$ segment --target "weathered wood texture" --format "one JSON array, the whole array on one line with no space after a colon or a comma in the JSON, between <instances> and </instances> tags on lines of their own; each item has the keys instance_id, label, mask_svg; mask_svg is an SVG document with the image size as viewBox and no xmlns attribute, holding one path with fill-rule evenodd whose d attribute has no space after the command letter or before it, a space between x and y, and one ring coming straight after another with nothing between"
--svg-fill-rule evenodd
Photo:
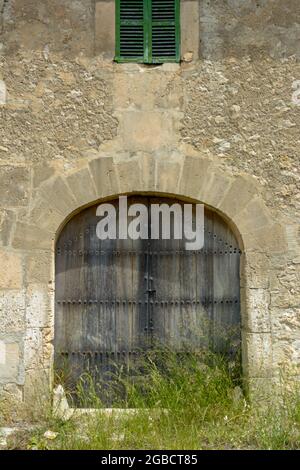
<instances>
[{"instance_id":1,"label":"weathered wood texture","mask_svg":"<svg viewBox=\"0 0 300 470\"><path fill-rule=\"evenodd\" d=\"M69 368L69 378L73 384L84 371L89 371L96 378L108 380L115 369L113 363L132 364L141 351L161 344L179 351L207 347L223 351L228 346L227 337L231 329L236 344L240 339L240 284L239 263L240 253L236 238L225 222L215 212L205 209L205 238L204 249L197 251L187 251L184 246L185 240L162 240L110 240L100 241L96 235L96 226L99 220L95 206L84 210L68 222L58 239L56 251L56 304L55 327L55 360L57 369L62 369L66 360ZM149 207L150 203L161 203L174 204L174 200L132 197L128 199L128 205L141 201ZM118 200L113 203L118 212ZM151 222L149 214L149 228Z\"/></svg>"}]
</instances>

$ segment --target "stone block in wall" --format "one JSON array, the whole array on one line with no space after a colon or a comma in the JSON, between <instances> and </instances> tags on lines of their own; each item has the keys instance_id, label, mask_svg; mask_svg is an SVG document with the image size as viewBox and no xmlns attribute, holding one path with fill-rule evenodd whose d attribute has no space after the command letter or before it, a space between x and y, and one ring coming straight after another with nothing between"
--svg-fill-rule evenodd
<instances>
[{"instance_id":1,"label":"stone block in wall","mask_svg":"<svg viewBox=\"0 0 300 470\"><path fill-rule=\"evenodd\" d=\"M265 289L269 288L270 284L271 272L271 268L269 259L265 253L257 252L255 251L245 252L245 255L242 260L243 262L243 276L241 282L241 286L256 289Z\"/></svg>"},{"instance_id":2,"label":"stone block in wall","mask_svg":"<svg viewBox=\"0 0 300 470\"><path fill-rule=\"evenodd\" d=\"M6 104L7 100L7 94L6 85L4 81L0 79L0 106L2 106Z\"/></svg>"},{"instance_id":3,"label":"stone block in wall","mask_svg":"<svg viewBox=\"0 0 300 470\"><path fill-rule=\"evenodd\" d=\"M29 328L27 327L24 339L24 363L25 369L31 369L37 367L42 366L42 330L38 328Z\"/></svg>"},{"instance_id":4,"label":"stone block in wall","mask_svg":"<svg viewBox=\"0 0 300 470\"><path fill-rule=\"evenodd\" d=\"M0 384L5 383L17 381L19 380L20 354L20 347L18 341L13 341L10 339L0 339Z\"/></svg>"},{"instance_id":5,"label":"stone block in wall","mask_svg":"<svg viewBox=\"0 0 300 470\"><path fill-rule=\"evenodd\" d=\"M292 256L294 261L300 263L300 245L299 228L299 224L297 223L290 224L286 223L285 225L286 235L289 252L294 254Z\"/></svg>"},{"instance_id":6,"label":"stone block in wall","mask_svg":"<svg viewBox=\"0 0 300 470\"><path fill-rule=\"evenodd\" d=\"M22 258L20 254L12 252L4 251L0 251L0 289L17 289L22 287L23 278L22 267Z\"/></svg>"},{"instance_id":7,"label":"stone block in wall","mask_svg":"<svg viewBox=\"0 0 300 470\"><path fill-rule=\"evenodd\" d=\"M11 236L13 227L16 219L16 215L13 210L0 209L0 246L8 246L10 243Z\"/></svg>"},{"instance_id":8,"label":"stone block in wall","mask_svg":"<svg viewBox=\"0 0 300 470\"><path fill-rule=\"evenodd\" d=\"M16 384L17 383L8 383L6 384L2 384L0 388L0 397L2 398L9 403L12 403L14 407L14 413L16 417L18 417L21 410L17 409L22 405L23 395L22 388L21 386Z\"/></svg>"},{"instance_id":9,"label":"stone block in wall","mask_svg":"<svg viewBox=\"0 0 300 470\"><path fill-rule=\"evenodd\" d=\"M181 15L180 13L181 29L181 56L182 60L187 61L196 60L199 58L200 36L200 32L199 28L200 24L199 1L197 0L185 0L180 2Z\"/></svg>"},{"instance_id":10,"label":"stone block in wall","mask_svg":"<svg viewBox=\"0 0 300 470\"><path fill-rule=\"evenodd\" d=\"M241 301L244 306L245 304L246 312L245 316L242 320L243 328L248 331L254 333L271 333L270 308L270 294L268 290L264 289L249 289L241 288Z\"/></svg>"},{"instance_id":11,"label":"stone block in wall","mask_svg":"<svg viewBox=\"0 0 300 470\"><path fill-rule=\"evenodd\" d=\"M25 327L25 294L23 291L11 290L2 290L0 293L0 326L1 324L0 334L9 333L18 333L23 331Z\"/></svg>"},{"instance_id":12,"label":"stone block in wall","mask_svg":"<svg viewBox=\"0 0 300 470\"><path fill-rule=\"evenodd\" d=\"M287 249L287 245L286 234L284 226L279 223L275 223L270 226L259 229L253 233L253 234L257 241L259 247L263 250L265 250L270 253L286 253Z\"/></svg>"},{"instance_id":13,"label":"stone block in wall","mask_svg":"<svg viewBox=\"0 0 300 470\"><path fill-rule=\"evenodd\" d=\"M182 167L182 163L175 161L171 161L168 159L163 159L161 158L157 160L157 169L156 174L155 189L161 192L174 192L177 190L180 176Z\"/></svg>"},{"instance_id":14,"label":"stone block in wall","mask_svg":"<svg viewBox=\"0 0 300 470\"><path fill-rule=\"evenodd\" d=\"M213 168L208 172L207 176L200 186L198 196L201 202L205 203L213 207L218 207L221 201L228 190L232 182L232 178L225 174L217 168Z\"/></svg>"},{"instance_id":15,"label":"stone block in wall","mask_svg":"<svg viewBox=\"0 0 300 470\"><path fill-rule=\"evenodd\" d=\"M53 328L35 328L27 327L24 338L24 366L26 371L38 368L47 368L52 366L51 359L52 361L53 345Z\"/></svg>"},{"instance_id":16,"label":"stone block in wall","mask_svg":"<svg viewBox=\"0 0 300 470\"><path fill-rule=\"evenodd\" d=\"M42 249L51 249L51 234L45 230L41 229L38 225L32 225L19 222L16 225L14 236L12 240L12 246L15 248L26 249L30 250L31 249L35 250Z\"/></svg>"},{"instance_id":17,"label":"stone block in wall","mask_svg":"<svg viewBox=\"0 0 300 470\"><path fill-rule=\"evenodd\" d=\"M274 372L273 367L272 342L271 333L252 333L244 331L242 335L243 360L245 373L249 377L272 377Z\"/></svg>"},{"instance_id":18,"label":"stone block in wall","mask_svg":"<svg viewBox=\"0 0 300 470\"><path fill-rule=\"evenodd\" d=\"M237 226L240 229L241 233L250 232L254 232L265 227L269 225L274 221L271 217L270 213L266 207L263 201L258 197L254 197L236 217L234 217L234 221Z\"/></svg>"},{"instance_id":19,"label":"stone block in wall","mask_svg":"<svg viewBox=\"0 0 300 470\"><path fill-rule=\"evenodd\" d=\"M96 188L96 192L98 197L105 196L112 194L118 194L119 190L118 177L116 171L116 167L114 163L113 158L109 157L101 157L94 160L89 163L90 172L92 176Z\"/></svg>"},{"instance_id":20,"label":"stone block in wall","mask_svg":"<svg viewBox=\"0 0 300 470\"><path fill-rule=\"evenodd\" d=\"M43 184L39 189L40 193L39 193L42 198L49 203L49 206L55 209L59 213L65 216L69 215L77 206L75 198L68 187L63 178L59 177L55 177Z\"/></svg>"},{"instance_id":21,"label":"stone block in wall","mask_svg":"<svg viewBox=\"0 0 300 470\"><path fill-rule=\"evenodd\" d=\"M141 167L142 169L141 174L142 182L142 186L150 191L155 191L155 180L156 164L156 160L155 156L151 155L148 155L143 152L140 152L142 153L137 155L141 162Z\"/></svg>"},{"instance_id":22,"label":"stone block in wall","mask_svg":"<svg viewBox=\"0 0 300 470\"><path fill-rule=\"evenodd\" d=\"M66 181L74 196L76 200L79 207L92 202L97 199L97 195L96 191L92 177L88 168L83 168L78 171L70 174L66 177Z\"/></svg>"},{"instance_id":23,"label":"stone block in wall","mask_svg":"<svg viewBox=\"0 0 300 470\"><path fill-rule=\"evenodd\" d=\"M257 188L252 178L247 176L238 176L233 182L221 203L218 207L226 214L230 217L234 217L242 211L243 211L246 206L254 197L257 193Z\"/></svg>"},{"instance_id":24,"label":"stone block in wall","mask_svg":"<svg viewBox=\"0 0 300 470\"><path fill-rule=\"evenodd\" d=\"M54 332L52 327L50 328L43 328L42 331L42 335L43 347L42 356L44 367L48 368L49 367L51 368L53 364L54 344L53 346L54 338Z\"/></svg>"},{"instance_id":25,"label":"stone block in wall","mask_svg":"<svg viewBox=\"0 0 300 470\"><path fill-rule=\"evenodd\" d=\"M41 407L49 406L50 392L50 382L51 374L49 369L43 368L34 368L26 371L25 381L24 388L24 401L32 405L32 413L40 417L41 413Z\"/></svg>"},{"instance_id":26,"label":"stone block in wall","mask_svg":"<svg viewBox=\"0 0 300 470\"><path fill-rule=\"evenodd\" d=\"M36 224L40 229L43 229L51 232L55 232L61 224L64 218L64 216L58 212L55 208L51 207L49 202L42 198L36 198L31 207L29 215L28 222L34 225Z\"/></svg>"},{"instance_id":27,"label":"stone block in wall","mask_svg":"<svg viewBox=\"0 0 300 470\"><path fill-rule=\"evenodd\" d=\"M143 189L142 185L141 170L138 158L132 158L130 159L126 159L118 161L116 165L117 171L119 178L120 191L123 193L130 192L134 188L137 190L141 190Z\"/></svg>"},{"instance_id":28,"label":"stone block in wall","mask_svg":"<svg viewBox=\"0 0 300 470\"><path fill-rule=\"evenodd\" d=\"M160 78L158 74L153 74L149 71L141 75L138 71L134 71L131 73L126 74L122 73L116 73L114 77L114 90L113 97L115 109L120 110L136 108L138 110L147 109L152 111L154 107L155 97L154 89L158 92L160 84L158 79Z\"/></svg>"},{"instance_id":29,"label":"stone block in wall","mask_svg":"<svg viewBox=\"0 0 300 470\"><path fill-rule=\"evenodd\" d=\"M25 259L25 268L26 280L27 284L43 284L47 285L53 281L53 270L54 256L52 252L45 252L41 252L32 254L28 254Z\"/></svg>"},{"instance_id":30,"label":"stone block in wall","mask_svg":"<svg viewBox=\"0 0 300 470\"><path fill-rule=\"evenodd\" d=\"M27 286L26 295L26 324L27 328L40 328L48 326L51 322L52 318L51 312L51 308L52 294L49 288L48 284L32 284Z\"/></svg>"},{"instance_id":31,"label":"stone block in wall","mask_svg":"<svg viewBox=\"0 0 300 470\"><path fill-rule=\"evenodd\" d=\"M206 158L194 157L185 157L184 164L179 184L179 194L197 198L199 194L207 184L209 175L212 170L211 168L212 162Z\"/></svg>"},{"instance_id":32,"label":"stone block in wall","mask_svg":"<svg viewBox=\"0 0 300 470\"><path fill-rule=\"evenodd\" d=\"M181 89L179 79L176 81L179 76L175 74L165 73L163 67L160 69L143 69L145 70L142 74L140 70L129 73L116 73L113 80L114 86L113 94L114 106L116 110L129 109L144 110L165 109L169 110L174 109L179 109L181 105L182 97ZM173 64L164 64L164 66L169 65L175 66Z\"/></svg>"},{"instance_id":33,"label":"stone block in wall","mask_svg":"<svg viewBox=\"0 0 300 470\"><path fill-rule=\"evenodd\" d=\"M33 168L33 187L36 188L45 181L53 176L55 172L54 168L50 166L48 166L46 162L45 163L37 165Z\"/></svg>"},{"instance_id":34,"label":"stone block in wall","mask_svg":"<svg viewBox=\"0 0 300 470\"><path fill-rule=\"evenodd\" d=\"M96 55L103 54L107 58L113 59L115 54L115 0L96 0L95 9L95 51Z\"/></svg>"},{"instance_id":35,"label":"stone block in wall","mask_svg":"<svg viewBox=\"0 0 300 470\"><path fill-rule=\"evenodd\" d=\"M123 113L122 123L120 125L120 134L123 150L137 151L141 150L146 151L153 151L164 148L174 148L176 142L174 134L173 121L175 118L172 113L142 111L138 112L132 111L127 111Z\"/></svg>"},{"instance_id":36,"label":"stone block in wall","mask_svg":"<svg viewBox=\"0 0 300 470\"><path fill-rule=\"evenodd\" d=\"M30 177L28 168L24 167L12 166L8 165L0 166L0 198L1 204L4 208L15 206L25 206L28 202L29 193Z\"/></svg>"}]
</instances>

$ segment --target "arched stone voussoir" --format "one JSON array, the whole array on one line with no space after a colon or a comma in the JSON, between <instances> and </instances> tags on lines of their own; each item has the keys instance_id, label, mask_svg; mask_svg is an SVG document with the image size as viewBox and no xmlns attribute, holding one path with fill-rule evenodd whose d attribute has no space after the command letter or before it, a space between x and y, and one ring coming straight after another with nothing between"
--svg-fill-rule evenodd
<instances>
[{"instance_id":1,"label":"arched stone voussoir","mask_svg":"<svg viewBox=\"0 0 300 470\"><path fill-rule=\"evenodd\" d=\"M48 202L49 207L55 209L55 211L65 217L73 211L78 205L75 197L72 193L64 177L60 176L55 176L40 186L36 192L35 197L37 199L43 199ZM39 217L39 215L37 211L37 221Z\"/></svg>"},{"instance_id":2,"label":"arched stone voussoir","mask_svg":"<svg viewBox=\"0 0 300 470\"><path fill-rule=\"evenodd\" d=\"M176 194L179 190L179 183L184 161L184 157L180 160L171 160L162 158L157 160L156 168L155 183L155 190L162 193L172 193Z\"/></svg>"},{"instance_id":3,"label":"arched stone voussoir","mask_svg":"<svg viewBox=\"0 0 300 470\"><path fill-rule=\"evenodd\" d=\"M67 185L70 189L73 196L76 202L77 207L84 206L99 198L89 167L83 167L76 171L72 172L65 177L65 181Z\"/></svg>"},{"instance_id":4,"label":"arched stone voussoir","mask_svg":"<svg viewBox=\"0 0 300 470\"><path fill-rule=\"evenodd\" d=\"M274 222L259 229L250 232L246 232L242 233L243 242L246 250L260 250L268 254L275 254L286 253L288 248L287 244L287 240L285 228L279 223Z\"/></svg>"},{"instance_id":5,"label":"arched stone voussoir","mask_svg":"<svg viewBox=\"0 0 300 470\"><path fill-rule=\"evenodd\" d=\"M234 179L217 207L232 220L241 212L243 211L248 204L257 194L259 192L257 184L253 177L246 175L239 175Z\"/></svg>"},{"instance_id":6,"label":"arched stone voussoir","mask_svg":"<svg viewBox=\"0 0 300 470\"><path fill-rule=\"evenodd\" d=\"M243 209L243 210L237 213L233 218L234 223L237 225L242 233L252 233L258 230L262 230L264 228L268 228L275 222L268 208L263 201L259 196L255 196Z\"/></svg>"},{"instance_id":7,"label":"arched stone voussoir","mask_svg":"<svg viewBox=\"0 0 300 470\"><path fill-rule=\"evenodd\" d=\"M59 212L54 208L49 206L49 202L43 198L37 196L33 202L31 207L29 211L28 220L28 225L36 225L40 228L51 233L55 233L57 229L61 224L65 218L65 215Z\"/></svg>"},{"instance_id":8,"label":"arched stone voussoir","mask_svg":"<svg viewBox=\"0 0 300 470\"><path fill-rule=\"evenodd\" d=\"M89 171L93 181L96 193L96 199L98 199L118 194L120 193L119 180L117 169L116 165L112 157L101 156L89 162Z\"/></svg>"},{"instance_id":9,"label":"arched stone voussoir","mask_svg":"<svg viewBox=\"0 0 300 470\"><path fill-rule=\"evenodd\" d=\"M141 181L143 188L147 188L147 191L150 192L155 191L155 182L157 162L157 158L152 154L142 154L136 156L139 158L139 162L141 170Z\"/></svg>"},{"instance_id":10,"label":"arched stone voussoir","mask_svg":"<svg viewBox=\"0 0 300 470\"><path fill-rule=\"evenodd\" d=\"M198 199L213 208L218 209L227 192L231 186L234 178L230 175L221 170L217 167L210 166L207 177L202 183L199 188Z\"/></svg>"},{"instance_id":11,"label":"arched stone voussoir","mask_svg":"<svg viewBox=\"0 0 300 470\"><path fill-rule=\"evenodd\" d=\"M142 178L143 170L140 158L135 156L128 158L118 159L115 163L116 170L118 177L119 189L119 193L128 193L137 191L139 192L147 190L144 183Z\"/></svg>"},{"instance_id":12,"label":"arched stone voussoir","mask_svg":"<svg viewBox=\"0 0 300 470\"><path fill-rule=\"evenodd\" d=\"M207 182L209 178L210 171L212 167L212 161L207 158L208 157L202 158L203 157L185 156L182 171L179 182L178 189L179 194L181 194L191 198L198 199L200 190Z\"/></svg>"}]
</instances>

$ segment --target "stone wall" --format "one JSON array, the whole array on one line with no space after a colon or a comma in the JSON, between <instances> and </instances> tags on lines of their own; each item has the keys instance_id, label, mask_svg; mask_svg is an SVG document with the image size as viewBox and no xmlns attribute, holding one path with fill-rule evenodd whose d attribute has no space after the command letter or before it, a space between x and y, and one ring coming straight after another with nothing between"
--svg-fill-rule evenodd
<instances>
[{"instance_id":1,"label":"stone wall","mask_svg":"<svg viewBox=\"0 0 300 470\"><path fill-rule=\"evenodd\" d=\"M280 58L300 54L300 5L298 0L217 0L181 0L183 53L191 51L195 58L218 59L229 57L256 56L260 54L267 54L275 58ZM114 0L0 0L0 41L8 54L14 54L21 49L43 50L62 53L67 57L74 57L81 52L85 55L91 56L102 53L106 56L112 58L114 53Z\"/></svg>"},{"instance_id":2,"label":"stone wall","mask_svg":"<svg viewBox=\"0 0 300 470\"><path fill-rule=\"evenodd\" d=\"M298 0L287 0L283 2L279 0L204 0L199 2L200 6L200 23L201 55L206 58L217 59L234 56L238 57L249 56L254 57L261 54L266 54L274 58L281 58L296 54L299 59L300 51L300 5Z\"/></svg>"},{"instance_id":3,"label":"stone wall","mask_svg":"<svg viewBox=\"0 0 300 470\"><path fill-rule=\"evenodd\" d=\"M298 61L300 16L298 1L185 1L185 20L188 25L189 11L199 12L199 22L193 22L199 41L187 33L185 42L199 60L187 63L150 67L133 64L119 65L112 62L112 42L110 36L102 52L95 26L99 22L100 0L61 1L0 0L2 34L0 40L0 157L0 381L2 390L26 398L32 389L32 381L45 375L51 378L54 305L54 250L56 237L65 220L76 210L101 198L127 192L167 193L204 202L222 214L236 230L244 252L242 269L243 333L244 371L254 389L278 379L280 368L288 369L293 378L300 376L300 331L299 150L300 107L292 102L293 82L300 78L300 65Z\"/></svg>"},{"instance_id":4,"label":"stone wall","mask_svg":"<svg viewBox=\"0 0 300 470\"><path fill-rule=\"evenodd\" d=\"M0 5L0 18L0 27L2 27L2 42L8 54L13 55L20 49L29 50L42 50L56 52L63 52L66 56L75 55L82 52L88 55L92 55L94 50L94 0L42 0L38 1L34 0L1 0Z\"/></svg>"}]
</instances>

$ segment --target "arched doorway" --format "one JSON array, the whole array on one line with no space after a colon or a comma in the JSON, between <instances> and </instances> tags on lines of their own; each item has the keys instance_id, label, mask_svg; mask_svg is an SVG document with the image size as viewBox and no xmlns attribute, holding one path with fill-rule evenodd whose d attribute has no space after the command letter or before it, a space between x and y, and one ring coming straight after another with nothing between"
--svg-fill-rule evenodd
<instances>
[{"instance_id":1,"label":"arched doorway","mask_svg":"<svg viewBox=\"0 0 300 470\"><path fill-rule=\"evenodd\" d=\"M185 249L185 241L175 239L137 240L125 239L99 240L95 231L100 218L96 216L97 205L83 210L72 218L63 229L56 243L56 301L55 324L55 367L60 370L68 363L68 384L75 384L83 372L89 371L95 380L108 378L115 365L123 363L130 365L141 352L159 344L180 352L187 347L197 350L204 347L224 352L227 347L227 337L228 331L236 345L240 338L240 252L236 237L226 222L215 211L205 208L204 227L204 246L201 250L191 251ZM143 203L148 209L151 204L184 205L182 201L158 197L144 197L130 196L127 204ZM110 201L118 212L119 200ZM151 226L151 213L149 209L149 226Z\"/></svg>"}]
</instances>

